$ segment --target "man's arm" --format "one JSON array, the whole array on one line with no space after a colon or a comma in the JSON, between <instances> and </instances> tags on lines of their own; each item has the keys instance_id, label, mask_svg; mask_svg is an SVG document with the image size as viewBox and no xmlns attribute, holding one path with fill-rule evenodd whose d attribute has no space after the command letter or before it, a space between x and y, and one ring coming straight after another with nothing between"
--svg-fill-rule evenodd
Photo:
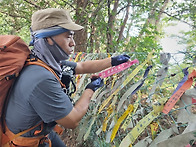
<instances>
[{"instance_id":1,"label":"man's arm","mask_svg":"<svg viewBox=\"0 0 196 147\"><path fill-rule=\"evenodd\" d=\"M82 118L86 113L88 109L88 107L90 103L91 98L93 94L98 88L104 86L103 79L95 77L94 76L91 80L91 83L88 84L85 89L82 95L78 101L76 103L72 110L68 115L61 119L56 121L57 123L61 125L65 128L69 128L73 129L77 127L79 123Z\"/></svg>"},{"instance_id":2,"label":"man's arm","mask_svg":"<svg viewBox=\"0 0 196 147\"><path fill-rule=\"evenodd\" d=\"M95 90L96 91L99 87L103 86L103 81L101 78L95 77L91 79L91 83L88 84L82 95L75 105L70 113L62 119L56 120L57 123L61 125L65 128L71 128L73 129L77 127L79 123L82 118L86 113L88 109L88 107L90 103L91 98ZM118 56L104 59L100 60L96 60L81 62L78 63L75 69L75 72L76 74L93 73L100 71L109 67L118 65L127 61L128 61L130 57L126 55L120 55Z\"/></svg>"},{"instance_id":3,"label":"man's arm","mask_svg":"<svg viewBox=\"0 0 196 147\"><path fill-rule=\"evenodd\" d=\"M86 89L83 93L82 95L75 105L72 110L68 115L61 119L56 121L57 123L61 125L65 128L73 129L77 127L79 123L82 118L86 113L88 109L88 107L90 103L91 98L94 92L94 91L90 89Z\"/></svg>"},{"instance_id":4,"label":"man's arm","mask_svg":"<svg viewBox=\"0 0 196 147\"><path fill-rule=\"evenodd\" d=\"M80 74L91 73L95 73L103 70L112 66L111 63L111 58L105 58L107 59L95 60L88 61L82 62L77 62L77 65L75 69L76 74Z\"/></svg>"},{"instance_id":5,"label":"man's arm","mask_svg":"<svg viewBox=\"0 0 196 147\"><path fill-rule=\"evenodd\" d=\"M124 54L123 55L119 55L114 57L102 59L100 60L95 60L82 62L78 62L76 67L75 69L75 73L77 74L94 73L101 71L112 66L116 66L123 63L128 61L130 57L128 55Z\"/></svg>"}]
</instances>

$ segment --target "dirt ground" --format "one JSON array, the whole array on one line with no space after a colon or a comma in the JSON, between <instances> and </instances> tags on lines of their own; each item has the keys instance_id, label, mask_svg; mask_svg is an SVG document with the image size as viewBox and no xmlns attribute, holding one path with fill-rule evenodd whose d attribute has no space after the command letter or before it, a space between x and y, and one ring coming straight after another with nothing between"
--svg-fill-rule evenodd
<instances>
[{"instance_id":1,"label":"dirt ground","mask_svg":"<svg viewBox=\"0 0 196 147\"><path fill-rule=\"evenodd\" d=\"M69 129L65 130L61 136L62 140L63 140L67 147L78 147L81 145L78 144L76 140L77 138L77 133L76 132Z\"/></svg>"}]
</instances>

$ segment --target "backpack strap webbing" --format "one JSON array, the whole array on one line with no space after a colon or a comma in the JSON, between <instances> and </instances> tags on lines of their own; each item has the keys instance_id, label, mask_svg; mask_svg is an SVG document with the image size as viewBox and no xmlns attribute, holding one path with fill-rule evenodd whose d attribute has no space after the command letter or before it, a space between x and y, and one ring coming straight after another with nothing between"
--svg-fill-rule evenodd
<instances>
[{"instance_id":1,"label":"backpack strap webbing","mask_svg":"<svg viewBox=\"0 0 196 147\"><path fill-rule=\"evenodd\" d=\"M36 58L37 59L29 59L29 57L26 61L25 66L32 65L38 65L43 67L48 70L55 75L55 76L59 82L61 84L62 88L66 88L66 86L62 83L60 79L57 75L52 68L50 68L47 64L40 60ZM8 139L3 139L2 141L2 145L4 145L10 141L11 139L11 141L15 139L32 130L40 125L41 125L44 123L42 122L32 127L17 134L16 134L10 138ZM57 126L56 125L54 130L58 133L60 134L64 131L62 130ZM51 146L51 143L49 139L49 146ZM4 138L6 138L8 137L4 136ZM4 132L2 135L5 135Z\"/></svg>"},{"instance_id":2,"label":"backpack strap webbing","mask_svg":"<svg viewBox=\"0 0 196 147\"><path fill-rule=\"evenodd\" d=\"M66 86L62 83L60 79L57 75L52 68L50 68L47 64L42 61L38 59L34 60L28 59L27 60L25 64L25 66L32 65L37 65L41 66L45 68L55 75L55 76L59 82L61 84L62 88L66 88Z\"/></svg>"},{"instance_id":3,"label":"backpack strap webbing","mask_svg":"<svg viewBox=\"0 0 196 147\"><path fill-rule=\"evenodd\" d=\"M4 134L2 134L3 139L4 138L3 140L2 138L2 143L0 144L4 145L8 143L10 141L12 141L18 137L19 137L28 132L32 130L40 125L43 125L43 122L41 122L36 125L28 129L23 131L16 134L11 137L8 138L10 139L5 139L6 138L8 137ZM7 126L6 125L6 127L7 127ZM6 136L3 136L4 135Z\"/></svg>"}]
</instances>

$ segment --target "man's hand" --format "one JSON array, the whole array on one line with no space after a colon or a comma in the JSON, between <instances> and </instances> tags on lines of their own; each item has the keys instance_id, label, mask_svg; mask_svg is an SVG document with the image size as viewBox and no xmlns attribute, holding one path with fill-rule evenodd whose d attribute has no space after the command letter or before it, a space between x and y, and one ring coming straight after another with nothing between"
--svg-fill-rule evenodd
<instances>
[{"instance_id":1,"label":"man's hand","mask_svg":"<svg viewBox=\"0 0 196 147\"><path fill-rule=\"evenodd\" d=\"M131 57L125 54L122 55L120 55L113 57L111 57L111 62L112 66L116 66L123 63L127 62L130 58Z\"/></svg>"},{"instance_id":2,"label":"man's hand","mask_svg":"<svg viewBox=\"0 0 196 147\"><path fill-rule=\"evenodd\" d=\"M94 91L95 93L96 90L104 85L103 79L102 79L99 77L92 77L91 79L91 83L88 84L85 89L90 89Z\"/></svg>"}]
</instances>

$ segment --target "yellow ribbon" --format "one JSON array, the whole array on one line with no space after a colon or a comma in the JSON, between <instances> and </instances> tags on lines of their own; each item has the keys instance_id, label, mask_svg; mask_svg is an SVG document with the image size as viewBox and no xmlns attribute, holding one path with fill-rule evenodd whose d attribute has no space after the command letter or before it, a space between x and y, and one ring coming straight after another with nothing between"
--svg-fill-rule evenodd
<instances>
[{"instance_id":1,"label":"yellow ribbon","mask_svg":"<svg viewBox=\"0 0 196 147\"><path fill-rule=\"evenodd\" d=\"M77 83L76 86L77 88L79 83L78 80L79 80L81 76L80 75L76 75L75 83L76 82ZM77 62L79 60L79 56L83 53L81 52L79 52L76 56L76 57L74 61L75 62ZM76 94L75 92L72 96L72 98L75 97L75 93Z\"/></svg>"},{"instance_id":2,"label":"yellow ribbon","mask_svg":"<svg viewBox=\"0 0 196 147\"><path fill-rule=\"evenodd\" d=\"M156 118L157 118L157 117L163 109L163 106L164 104L167 100L167 98L163 98L159 100L158 103L156 103L153 107L153 111L152 111L137 123L137 125L132 129L130 133L128 133L126 137L121 141L123 142L121 142L119 147L127 147L131 144L132 145L138 137L152 121Z\"/></svg>"},{"instance_id":3,"label":"yellow ribbon","mask_svg":"<svg viewBox=\"0 0 196 147\"><path fill-rule=\"evenodd\" d=\"M115 95L115 97L113 101L109 106L107 110L108 114L108 115L104 120L102 130L103 131L105 132L107 127L107 123L109 120L110 116L114 116L111 114L114 112L115 108L115 104L117 100L118 97Z\"/></svg>"},{"instance_id":4,"label":"yellow ribbon","mask_svg":"<svg viewBox=\"0 0 196 147\"><path fill-rule=\"evenodd\" d=\"M106 99L105 99L99 108L98 113L100 113L109 102L113 97L114 94L115 95L130 82L133 78L142 68L146 63L150 62L150 60L151 60L153 56L153 52L151 52L147 57L147 59L140 65L130 74L122 84L121 86L114 91L114 93L112 93L112 95L111 95Z\"/></svg>"},{"instance_id":5,"label":"yellow ribbon","mask_svg":"<svg viewBox=\"0 0 196 147\"><path fill-rule=\"evenodd\" d=\"M138 97L136 101L133 106L134 110L133 109L133 113L129 113L129 114L126 119L121 128L124 129L124 132L130 123L131 122L131 118L135 113L139 105L139 101L141 100L141 93L139 89L138 93Z\"/></svg>"},{"instance_id":6,"label":"yellow ribbon","mask_svg":"<svg viewBox=\"0 0 196 147\"><path fill-rule=\"evenodd\" d=\"M113 89L115 82L117 79L117 75L115 74L111 77L113 77L111 88L112 89Z\"/></svg>"},{"instance_id":7,"label":"yellow ribbon","mask_svg":"<svg viewBox=\"0 0 196 147\"><path fill-rule=\"evenodd\" d=\"M157 122L153 122L150 124L151 130L152 140L154 140L156 136L158 128L158 123Z\"/></svg>"},{"instance_id":8,"label":"yellow ribbon","mask_svg":"<svg viewBox=\"0 0 196 147\"><path fill-rule=\"evenodd\" d=\"M110 140L111 138L111 143L115 137L118 130L120 126L120 125L122 122L127 116L129 114L133 111L133 106L134 105L130 104L127 109L118 120L114 127L112 132L111 136Z\"/></svg>"},{"instance_id":9,"label":"yellow ribbon","mask_svg":"<svg viewBox=\"0 0 196 147\"><path fill-rule=\"evenodd\" d=\"M82 53L83 52L79 52L76 56L75 60L73 61L76 62L77 62L79 58L79 57Z\"/></svg>"},{"instance_id":10,"label":"yellow ribbon","mask_svg":"<svg viewBox=\"0 0 196 147\"><path fill-rule=\"evenodd\" d=\"M109 102L113 97L113 96L117 94L120 89L119 88L115 90L113 94L112 92L112 95L111 95L105 100L104 101L100 107L98 111L99 114L103 109Z\"/></svg>"},{"instance_id":11,"label":"yellow ribbon","mask_svg":"<svg viewBox=\"0 0 196 147\"><path fill-rule=\"evenodd\" d=\"M113 108L111 105L107 108L107 114L108 112L107 118L106 116L103 122L102 131L104 131L105 133L107 126L107 121L109 117L112 113L114 109Z\"/></svg>"}]
</instances>

